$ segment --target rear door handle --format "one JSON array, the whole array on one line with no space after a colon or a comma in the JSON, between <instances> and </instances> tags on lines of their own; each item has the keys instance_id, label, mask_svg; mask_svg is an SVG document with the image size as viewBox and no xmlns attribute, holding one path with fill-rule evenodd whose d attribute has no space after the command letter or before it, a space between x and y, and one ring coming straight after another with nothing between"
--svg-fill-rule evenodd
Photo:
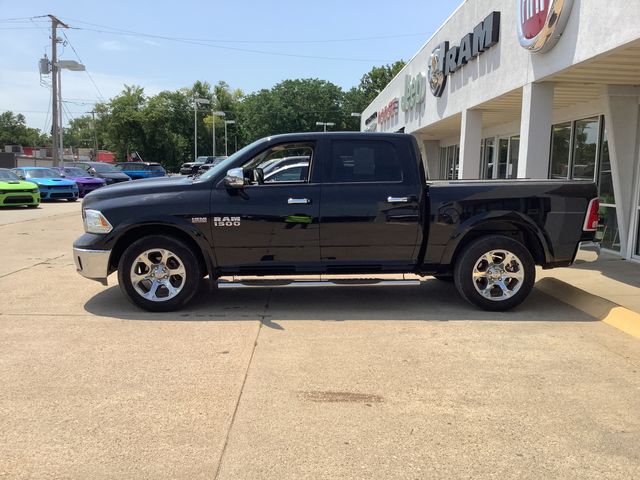
<instances>
[{"instance_id":1,"label":"rear door handle","mask_svg":"<svg viewBox=\"0 0 640 480\"><path fill-rule=\"evenodd\" d=\"M309 204L311 203L311 200L306 198L289 198L287 203L290 205Z\"/></svg>"},{"instance_id":2,"label":"rear door handle","mask_svg":"<svg viewBox=\"0 0 640 480\"><path fill-rule=\"evenodd\" d=\"M409 197L396 197L390 196L387 198L387 202L390 203L408 203L409 201Z\"/></svg>"}]
</instances>

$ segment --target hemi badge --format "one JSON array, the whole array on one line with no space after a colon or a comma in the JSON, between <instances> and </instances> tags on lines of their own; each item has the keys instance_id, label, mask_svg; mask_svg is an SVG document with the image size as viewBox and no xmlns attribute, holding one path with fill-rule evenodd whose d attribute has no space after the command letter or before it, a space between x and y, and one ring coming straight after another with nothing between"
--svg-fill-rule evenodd
<instances>
[{"instance_id":1,"label":"hemi badge","mask_svg":"<svg viewBox=\"0 0 640 480\"><path fill-rule=\"evenodd\" d=\"M191 220L192 223L207 223L207 217L192 217Z\"/></svg>"}]
</instances>

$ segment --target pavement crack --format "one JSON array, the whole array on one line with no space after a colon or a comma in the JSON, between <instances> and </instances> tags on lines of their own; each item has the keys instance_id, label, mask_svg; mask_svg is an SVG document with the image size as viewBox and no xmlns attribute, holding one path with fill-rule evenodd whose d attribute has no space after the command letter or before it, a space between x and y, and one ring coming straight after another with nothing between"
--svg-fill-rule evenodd
<instances>
[{"instance_id":1,"label":"pavement crack","mask_svg":"<svg viewBox=\"0 0 640 480\"><path fill-rule=\"evenodd\" d=\"M37 266L45 264L51 261L59 259L63 257L68 254L64 254L58 255L58 256L46 259L42 261L29 266L25 267L19 269L0 276L0 278L4 278L14 274L17 273L30 269Z\"/></svg>"},{"instance_id":2,"label":"pavement crack","mask_svg":"<svg viewBox=\"0 0 640 480\"><path fill-rule=\"evenodd\" d=\"M273 289L269 289L264 308L264 312L261 316L260 323L253 344L251 353L238 396L227 432L221 453L220 454L214 477L214 480L218 480L222 464L227 448L231 432L233 428L248 376L258 343L258 339L266 318L268 317L267 312L269 308Z\"/></svg>"}]
</instances>

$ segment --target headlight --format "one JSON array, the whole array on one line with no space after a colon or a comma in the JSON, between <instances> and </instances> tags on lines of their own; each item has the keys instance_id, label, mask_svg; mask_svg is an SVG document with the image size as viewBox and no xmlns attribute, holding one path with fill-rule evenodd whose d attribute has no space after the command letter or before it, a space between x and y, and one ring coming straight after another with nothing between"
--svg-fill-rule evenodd
<instances>
[{"instance_id":1,"label":"headlight","mask_svg":"<svg viewBox=\"0 0 640 480\"><path fill-rule=\"evenodd\" d=\"M105 234L110 232L113 228L112 226L106 218L100 211L89 209L84 209L83 212L83 216L84 228L87 233Z\"/></svg>"}]
</instances>

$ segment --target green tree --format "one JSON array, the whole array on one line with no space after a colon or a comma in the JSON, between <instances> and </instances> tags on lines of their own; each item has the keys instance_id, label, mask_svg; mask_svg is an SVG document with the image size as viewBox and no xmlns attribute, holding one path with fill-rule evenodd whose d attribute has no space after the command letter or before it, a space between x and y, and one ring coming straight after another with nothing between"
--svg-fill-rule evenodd
<instances>
[{"instance_id":1,"label":"green tree","mask_svg":"<svg viewBox=\"0 0 640 480\"><path fill-rule=\"evenodd\" d=\"M0 116L0 146L10 145L31 146L45 146L50 143L50 137L41 133L38 129L27 127L24 115L20 114L15 114L11 111L5 111Z\"/></svg>"},{"instance_id":2,"label":"green tree","mask_svg":"<svg viewBox=\"0 0 640 480\"><path fill-rule=\"evenodd\" d=\"M345 128L345 116L342 109L343 93L341 88L328 81L317 79L300 79L298 80L286 80L276 85L270 90L264 89L245 97L241 104L239 115L239 128L244 143L248 143L262 137L276 134L294 132L316 131L322 128L315 125L319 121L336 123L332 130L340 130Z\"/></svg>"}]
</instances>

